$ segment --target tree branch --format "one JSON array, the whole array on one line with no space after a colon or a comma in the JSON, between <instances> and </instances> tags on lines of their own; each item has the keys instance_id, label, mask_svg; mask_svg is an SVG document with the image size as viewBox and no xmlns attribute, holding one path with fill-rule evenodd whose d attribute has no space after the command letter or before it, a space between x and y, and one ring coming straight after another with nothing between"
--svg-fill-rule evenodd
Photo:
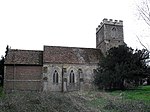
<instances>
[{"instance_id":1,"label":"tree branch","mask_svg":"<svg viewBox=\"0 0 150 112\"><path fill-rule=\"evenodd\" d=\"M149 52L148 48L143 44L138 36L136 36L141 45Z\"/></svg>"}]
</instances>

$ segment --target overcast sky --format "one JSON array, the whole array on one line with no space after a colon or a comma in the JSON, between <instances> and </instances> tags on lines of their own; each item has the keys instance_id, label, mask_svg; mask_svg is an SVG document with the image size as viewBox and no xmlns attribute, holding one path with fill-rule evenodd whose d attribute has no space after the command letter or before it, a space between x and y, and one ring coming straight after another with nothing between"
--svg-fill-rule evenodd
<instances>
[{"instance_id":1,"label":"overcast sky","mask_svg":"<svg viewBox=\"0 0 150 112\"><path fill-rule=\"evenodd\" d=\"M145 31L143 23L137 21L138 17L135 14L135 7L134 0L0 0L0 55L4 55L4 52L7 45L11 46L12 49L20 49L39 50L43 50L43 45L56 46L82 47L95 48L96 44L96 27L99 25L103 18L122 20L124 21L124 38L127 45L136 48L142 48L137 40L136 35L141 36L143 31ZM143 41L150 45L150 41L146 39L146 35L142 41Z\"/></svg>"}]
</instances>

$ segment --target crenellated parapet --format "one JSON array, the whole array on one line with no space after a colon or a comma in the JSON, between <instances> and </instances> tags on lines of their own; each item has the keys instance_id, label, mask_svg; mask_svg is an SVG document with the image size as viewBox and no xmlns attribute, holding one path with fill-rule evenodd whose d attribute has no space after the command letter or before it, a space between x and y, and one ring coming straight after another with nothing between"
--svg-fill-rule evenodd
<instances>
[{"instance_id":1,"label":"crenellated parapet","mask_svg":"<svg viewBox=\"0 0 150 112\"><path fill-rule=\"evenodd\" d=\"M96 29L96 33L99 31L104 24L115 25L119 26L123 26L123 21L121 20L116 20L104 18L102 22L101 22L99 26L98 24L98 27Z\"/></svg>"}]
</instances>

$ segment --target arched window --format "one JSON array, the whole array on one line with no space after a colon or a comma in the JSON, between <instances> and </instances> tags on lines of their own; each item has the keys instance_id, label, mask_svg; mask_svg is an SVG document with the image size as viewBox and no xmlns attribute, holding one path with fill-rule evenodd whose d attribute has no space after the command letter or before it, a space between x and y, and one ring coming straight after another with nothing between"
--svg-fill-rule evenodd
<instances>
[{"instance_id":1,"label":"arched window","mask_svg":"<svg viewBox=\"0 0 150 112\"><path fill-rule=\"evenodd\" d=\"M114 26L111 30L111 34L112 38L117 38L117 28L115 27Z\"/></svg>"},{"instance_id":2,"label":"arched window","mask_svg":"<svg viewBox=\"0 0 150 112\"><path fill-rule=\"evenodd\" d=\"M71 70L70 75L70 83L75 83L75 76L73 70Z\"/></svg>"},{"instance_id":3,"label":"arched window","mask_svg":"<svg viewBox=\"0 0 150 112\"><path fill-rule=\"evenodd\" d=\"M58 73L55 69L53 76L53 83L58 83Z\"/></svg>"}]
</instances>

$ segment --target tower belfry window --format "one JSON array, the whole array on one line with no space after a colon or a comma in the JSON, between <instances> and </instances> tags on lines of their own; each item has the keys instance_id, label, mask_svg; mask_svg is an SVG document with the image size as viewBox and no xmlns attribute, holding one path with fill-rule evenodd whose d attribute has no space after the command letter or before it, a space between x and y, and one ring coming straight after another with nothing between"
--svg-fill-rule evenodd
<instances>
[{"instance_id":1,"label":"tower belfry window","mask_svg":"<svg viewBox=\"0 0 150 112\"><path fill-rule=\"evenodd\" d=\"M117 38L117 31L116 27L113 27L111 30L111 37L113 38Z\"/></svg>"},{"instance_id":2,"label":"tower belfry window","mask_svg":"<svg viewBox=\"0 0 150 112\"><path fill-rule=\"evenodd\" d=\"M53 76L53 83L58 83L58 73L55 69Z\"/></svg>"}]
</instances>

